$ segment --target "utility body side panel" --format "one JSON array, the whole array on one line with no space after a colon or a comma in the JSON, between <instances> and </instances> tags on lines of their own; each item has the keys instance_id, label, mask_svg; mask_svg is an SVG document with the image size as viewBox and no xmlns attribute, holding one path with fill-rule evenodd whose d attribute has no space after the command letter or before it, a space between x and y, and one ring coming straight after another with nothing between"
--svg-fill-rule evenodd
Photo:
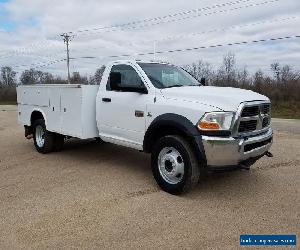
<instances>
[{"instance_id":1,"label":"utility body side panel","mask_svg":"<svg viewBox=\"0 0 300 250\"><path fill-rule=\"evenodd\" d=\"M17 89L17 95L19 116L18 119L21 124L31 126L31 114L35 111L42 113L46 123L47 129L50 131L69 136L71 136L83 139L98 137L99 135L96 122L96 97L99 87L100 86L80 85L30 85L26 86L19 86Z\"/></svg>"}]
</instances>

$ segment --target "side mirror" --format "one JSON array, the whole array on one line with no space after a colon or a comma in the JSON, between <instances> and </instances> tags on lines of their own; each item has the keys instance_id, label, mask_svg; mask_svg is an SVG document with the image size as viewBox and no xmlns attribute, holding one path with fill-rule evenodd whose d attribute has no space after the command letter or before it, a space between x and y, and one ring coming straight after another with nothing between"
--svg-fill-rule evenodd
<instances>
[{"instance_id":1,"label":"side mirror","mask_svg":"<svg viewBox=\"0 0 300 250\"><path fill-rule=\"evenodd\" d=\"M142 86L134 88L135 89L134 92L137 92L143 94L148 94L148 91L146 87L145 86Z\"/></svg>"},{"instance_id":2,"label":"side mirror","mask_svg":"<svg viewBox=\"0 0 300 250\"><path fill-rule=\"evenodd\" d=\"M201 84L201 85L205 86L206 84L206 79L205 78L201 78L200 82Z\"/></svg>"},{"instance_id":3,"label":"side mirror","mask_svg":"<svg viewBox=\"0 0 300 250\"><path fill-rule=\"evenodd\" d=\"M109 78L110 82L110 86L111 90L120 90L121 78L121 73L119 72L111 72Z\"/></svg>"}]
</instances>

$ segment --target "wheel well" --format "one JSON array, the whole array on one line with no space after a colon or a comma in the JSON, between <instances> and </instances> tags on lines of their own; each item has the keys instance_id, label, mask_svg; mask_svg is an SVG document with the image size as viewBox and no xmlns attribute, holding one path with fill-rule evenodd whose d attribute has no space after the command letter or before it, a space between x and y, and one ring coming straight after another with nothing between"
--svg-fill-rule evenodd
<instances>
[{"instance_id":1,"label":"wheel well","mask_svg":"<svg viewBox=\"0 0 300 250\"><path fill-rule=\"evenodd\" d=\"M190 137L186 132L179 128L175 126L169 125L160 125L162 126L158 126L153 129L152 130L145 139L144 146L144 151L149 153L150 152L152 151L153 146L154 146L156 141L160 138L169 135L177 135L182 136L189 140L191 138Z\"/></svg>"},{"instance_id":2,"label":"wheel well","mask_svg":"<svg viewBox=\"0 0 300 250\"><path fill-rule=\"evenodd\" d=\"M43 114L39 111L33 111L31 115L31 127L35 121L39 119L44 119Z\"/></svg>"}]
</instances>

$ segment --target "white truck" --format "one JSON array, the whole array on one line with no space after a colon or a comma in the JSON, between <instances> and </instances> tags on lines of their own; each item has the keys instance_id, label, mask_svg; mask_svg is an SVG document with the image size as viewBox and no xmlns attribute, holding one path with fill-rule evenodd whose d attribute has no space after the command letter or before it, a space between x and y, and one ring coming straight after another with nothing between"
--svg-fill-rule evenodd
<instances>
[{"instance_id":1,"label":"white truck","mask_svg":"<svg viewBox=\"0 0 300 250\"><path fill-rule=\"evenodd\" d=\"M249 168L253 163L264 155L271 156L269 150L272 144L273 132L270 124L271 118L270 111L271 107L270 100L266 97L251 91L234 88L205 86L201 84L184 70L171 64L125 60L110 62L106 67L100 85L36 85L18 86L17 90L18 108L18 120L25 128L25 135L28 139L33 138L36 150L41 153L47 153L61 150L66 139L72 137L83 139L92 138L128 147L151 154L151 165L154 178L162 189L174 195L188 190L198 182L200 177L210 170L241 168Z\"/></svg>"}]
</instances>

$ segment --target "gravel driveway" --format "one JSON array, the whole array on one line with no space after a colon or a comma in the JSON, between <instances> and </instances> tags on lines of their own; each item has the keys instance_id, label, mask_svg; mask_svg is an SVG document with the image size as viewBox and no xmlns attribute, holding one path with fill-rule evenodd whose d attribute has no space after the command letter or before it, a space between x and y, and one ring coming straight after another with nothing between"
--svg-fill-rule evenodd
<instances>
[{"instance_id":1,"label":"gravel driveway","mask_svg":"<svg viewBox=\"0 0 300 250\"><path fill-rule=\"evenodd\" d=\"M153 179L150 167L150 156L143 153L109 144L98 144L94 141L71 140L67 142L65 148L62 152L45 155L38 154L33 147L33 142L25 139L23 129L16 121L17 112L15 107L0 106L0 249L46 249L74 248L87 249L158 249L239 249L239 234L300 234L300 123L274 119L275 136L272 151L274 158L264 158L253 166L253 170L216 174L211 174L190 193L180 196L172 196L160 190Z\"/></svg>"}]
</instances>

